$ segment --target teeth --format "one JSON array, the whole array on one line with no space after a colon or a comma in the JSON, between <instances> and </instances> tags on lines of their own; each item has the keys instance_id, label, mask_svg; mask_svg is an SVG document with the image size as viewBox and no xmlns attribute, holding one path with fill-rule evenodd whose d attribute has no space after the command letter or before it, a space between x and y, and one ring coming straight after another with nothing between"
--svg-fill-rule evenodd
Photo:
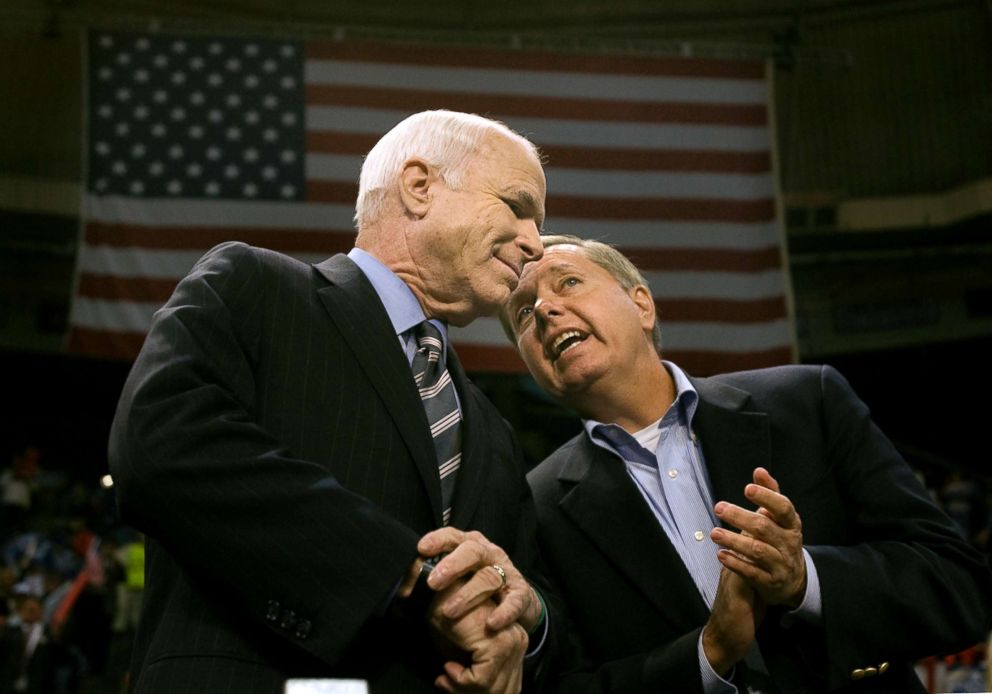
<instances>
[{"instance_id":1,"label":"teeth","mask_svg":"<svg viewBox=\"0 0 992 694\"><path fill-rule=\"evenodd\" d=\"M560 352L558 351L560 346L566 341L572 338L581 338L582 336L580 332L572 330L574 331L568 331L562 334L555 339L552 346L552 351L559 355L578 344L578 342L573 343Z\"/></svg>"}]
</instances>

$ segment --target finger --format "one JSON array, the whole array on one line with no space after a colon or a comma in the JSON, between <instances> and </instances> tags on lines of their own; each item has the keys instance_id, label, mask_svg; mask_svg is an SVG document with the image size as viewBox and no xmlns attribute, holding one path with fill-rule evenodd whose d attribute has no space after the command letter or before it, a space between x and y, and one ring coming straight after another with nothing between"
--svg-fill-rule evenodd
<instances>
[{"instance_id":1,"label":"finger","mask_svg":"<svg viewBox=\"0 0 992 694\"><path fill-rule=\"evenodd\" d=\"M435 590L441 590L445 588L458 578L477 571L498 562L506 556L501 551L497 552L499 548L485 540L480 534L481 540L468 537L456 547L439 562L428 578L428 585Z\"/></svg>"},{"instance_id":2,"label":"finger","mask_svg":"<svg viewBox=\"0 0 992 694\"><path fill-rule=\"evenodd\" d=\"M469 533L454 527L448 526L427 533L418 541L417 550L423 557L433 557L444 552L450 552L471 536L477 536L481 537L481 533Z\"/></svg>"},{"instance_id":3,"label":"finger","mask_svg":"<svg viewBox=\"0 0 992 694\"><path fill-rule=\"evenodd\" d=\"M435 682L435 686L439 689L450 694L454 694L456 692L452 678L445 673L436 678Z\"/></svg>"},{"instance_id":4,"label":"finger","mask_svg":"<svg viewBox=\"0 0 992 694\"><path fill-rule=\"evenodd\" d=\"M753 479L754 483L767 488L775 492L780 492L780 488L776 479L763 467L757 467L753 472Z\"/></svg>"},{"instance_id":5,"label":"finger","mask_svg":"<svg viewBox=\"0 0 992 694\"><path fill-rule=\"evenodd\" d=\"M772 519L780 526L787 529L793 529L799 526L797 513L790 499L782 494L756 484L748 484L745 488L745 496L767 512L762 514L759 508L759 514Z\"/></svg>"},{"instance_id":6,"label":"finger","mask_svg":"<svg viewBox=\"0 0 992 694\"><path fill-rule=\"evenodd\" d=\"M503 578L490 566L486 566L477 571L460 587L451 595L443 598L440 608L445 617L452 619L458 619L488 599L503 588Z\"/></svg>"},{"instance_id":7,"label":"finger","mask_svg":"<svg viewBox=\"0 0 992 694\"><path fill-rule=\"evenodd\" d=\"M733 552L726 550L720 550L717 554L718 559L722 565L753 586L763 586L770 580L770 576L764 569L752 562L746 560Z\"/></svg>"},{"instance_id":8,"label":"finger","mask_svg":"<svg viewBox=\"0 0 992 694\"><path fill-rule=\"evenodd\" d=\"M714 528L711 532L711 539L721 548L732 553L740 559L761 567L767 571L771 571L782 554L776 548L756 538L734 533L722 528Z\"/></svg>"},{"instance_id":9,"label":"finger","mask_svg":"<svg viewBox=\"0 0 992 694\"><path fill-rule=\"evenodd\" d=\"M525 580L521 585L511 588L509 587L499 594L500 601L498 606L491 612L486 621L487 627L494 630L502 629L520 620L521 616L525 613L535 598L532 590Z\"/></svg>"}]
</instances>

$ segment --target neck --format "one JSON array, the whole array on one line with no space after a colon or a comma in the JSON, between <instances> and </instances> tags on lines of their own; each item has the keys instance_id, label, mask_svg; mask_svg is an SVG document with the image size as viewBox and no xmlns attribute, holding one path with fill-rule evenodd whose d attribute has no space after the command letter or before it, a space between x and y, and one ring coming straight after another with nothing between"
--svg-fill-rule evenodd
<instances>
[{"instance_id":1,"label":"neck","mask_svg":"<svg viewBox=\"0 0 992 694\"><path fill-rule=\"evenodd\" d=\"M606 423L615 423L631 433L641 430L662 417L674 401L675 393L674 380L656 354L652 351L643 355L637 363L624 368L620 377L609 376L601 379L580 397L570 403L584 418Z\"/></svg>"}]
</instances>

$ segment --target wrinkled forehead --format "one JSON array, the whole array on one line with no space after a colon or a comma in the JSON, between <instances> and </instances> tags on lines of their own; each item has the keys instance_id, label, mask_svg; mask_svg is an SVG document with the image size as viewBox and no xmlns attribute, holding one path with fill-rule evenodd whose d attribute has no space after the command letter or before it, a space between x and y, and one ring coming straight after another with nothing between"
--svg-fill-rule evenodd
<instances>
[{"instance_id":1,"label":"wrinkled forehead","mask_svg":"<svg viewBox=\"0 0 992 694\"><path fill-rule=\"evenodd\" d=\"M544 279L586 267L590 262L581 247L573 244L560 244L545 248L543 257L536 261L528 262L524 267L516 293L527 290L532 290L535 285Z\"/></svg>"}]
</instances>

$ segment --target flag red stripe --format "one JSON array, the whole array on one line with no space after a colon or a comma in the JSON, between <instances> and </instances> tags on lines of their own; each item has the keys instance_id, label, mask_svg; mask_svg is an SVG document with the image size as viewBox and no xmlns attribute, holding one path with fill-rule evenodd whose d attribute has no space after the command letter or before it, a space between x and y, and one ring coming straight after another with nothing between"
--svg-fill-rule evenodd
<instances>
[{"instance_id":1,"label":"flag red stripe","mask_svg":"<svg viewBox=\"0 0 992 694\"><path fill-rule=\"evenodd\" d=\"M733 324L746 324L763 323L786 318L788 314L785 298L780 296L763 299L749 300L711 299L681 299L669 300L661 298L655 298L658 319L664 328L665 322L713 322Z\"/></svg>"},{"instance_id":2,"label":"flag red stripe","mask_svg":"<svg viewBox=\"0 0 992 694\"><path fill-rule=\"evenodd\" d=\"M73 326L70 331L68 349L70 353L101 358L124 360L133 360L138 354L146 336L144 332L132 333L104 330L94 330Z\"/></svg>"},{"instance_id":3,"label":"flag red stripe","mask_svg":"<svg viewBox=\"0 0 992 694\"><path fill-rule=\"evenodd\" d=\"M371 87L307 84L306 91L308 105L325 105L418 111L442 107L447 109L491 115L501 118L517 116L530 117L539 114L541 118L559 118L572 120L653 123L683 123L717 125L762 126L767 125L767 113L765 104L724 104L634 101L473 93Z\"/></svg>"},{"instance_id":4,"label":"flag red stripe","mask_svg":"<svg viewBox=\"0 0 992 694\"><path fill-rule=\"evenodd\" d=\"M519 52L508 49L442 47L418 44L413 51L409 45L351 41L347 42L311 42L306 45L306 60L330 60L444 67L473 67L504 70L527 70L612 75L625 75L764 80L765 70L763 61L701 59L670 57L591 54L579 54L568 52L533 51Z\"/></svg>"},{"instance_id":5,"label":"flag red stripe","mask_svg":"<svg viewBox=\"0 0 992 694\"><path fill-rule=\"evenodd\" d=\"M87 244L94 246L101 245L113 247L137 247L164 250L206 250L220 243L236 240L252 245L288 253L322 253L328 256L341 252L348 252L354 245L355 233L351 231L302 230L293 228L279 229L261 229L237 227L196 227L144 226L105 223L90 219L86 224L85 235Z\"/></svg>"},{"instance_id":6,"label":"flag red stripe","mask_svg":"<svg viewBox=\"0 0 992 694\"><path fill-rule=\"evenodd\" d=\"M628 149L547 145L540 148L546 160L546 165L552 168L575 168L595 170L662 171L699 171L729 173L765 173L771 171L771 157L769 152L747 152L684 150ZM307 152L363 156L373 147L377 140L377 136L329 131L308 131L307 136Z\"/></svg>"}]
</instances>

